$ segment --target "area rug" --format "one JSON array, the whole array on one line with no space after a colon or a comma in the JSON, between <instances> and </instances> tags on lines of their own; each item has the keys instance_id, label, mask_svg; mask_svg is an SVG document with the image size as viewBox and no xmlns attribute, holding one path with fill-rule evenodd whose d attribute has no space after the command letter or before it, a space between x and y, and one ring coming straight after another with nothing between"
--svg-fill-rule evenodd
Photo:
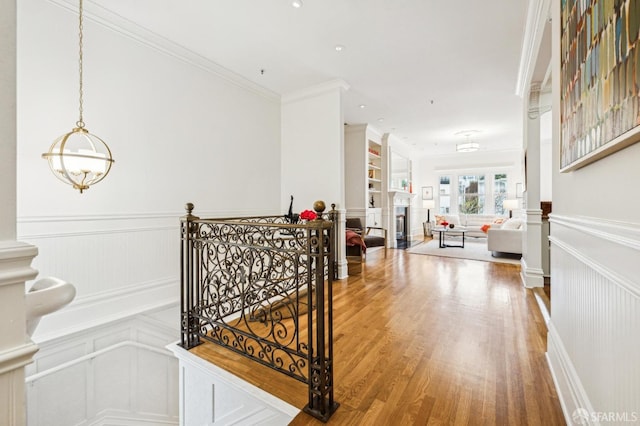
<instances>
[{"instance_id":1,"label":"area rug","mask_svg":"<svg viewBox=\"0 0 640 426\"><path fill-rule=\"evenodd\" d=\"M407 250L410 254L416 254L436 256L457 258L492 262L516 264L520 264L520 259L513 257L493 257L487 247L486 239L465 238L465 247L461 248L453 247L439 248L437 238L430 241L414 246ZM447 237L447 244L460 244L460 239Z\"/></svg>"}]
</instances>

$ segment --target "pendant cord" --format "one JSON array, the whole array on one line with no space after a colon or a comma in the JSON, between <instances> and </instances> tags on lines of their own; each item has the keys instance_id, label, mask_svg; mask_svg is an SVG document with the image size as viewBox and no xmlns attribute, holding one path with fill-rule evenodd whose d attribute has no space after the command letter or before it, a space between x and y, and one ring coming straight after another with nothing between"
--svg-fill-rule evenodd
<instances>
[{"instance_id":1,"label":"pendant cord","mask_svg":"<svg viewBox=\"0 0 640 426\"><path fill-rule=\"evenodd\" d=\"M79 119L76 124L78 128L83 129L85 124L83 120L83 0L79 0Z\"/></svg>"}]
</instances>

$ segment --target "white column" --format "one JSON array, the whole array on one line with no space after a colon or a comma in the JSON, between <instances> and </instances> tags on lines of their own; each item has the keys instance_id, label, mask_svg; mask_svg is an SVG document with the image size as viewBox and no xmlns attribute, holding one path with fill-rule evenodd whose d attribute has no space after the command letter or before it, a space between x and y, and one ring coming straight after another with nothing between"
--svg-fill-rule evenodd
<instances>
[{"instance_id":1,"label":"white column","mask_svg":"<svg viewBox=\"0 0 640 426\"><path fill-rule=\"evenodd\" d=\"M544 283L542 264L542 211L540 207L540 109L539 105L540 87L539 83L532 83L526 102L524 125L525 129L526 171L526 190L524 212L525 228L523 242L523 255L521 261L521 276L524 286L529 288L536 287L543 287Z\"/></svg>"},{"instance_id":2,"label":"white column","mask_svg":"<svg viewBox=\"0 0 640 426\"><path fill-rule=\"evenodd\" d=\"M0 280L0 425L19 426L26 424L25 412L24 365L29 363L37 348L26 336L25 294L24 282L35 277L37 273L30 265L37 252L35 247L15 241L16 237L16 0L0 0L0 80L0 201Z\"/></svg>"},{"instance_id":3,"label":"white column","mask_svg":"<svg viewBox=\"0 0 640 426\"><path fill-rule=\"evenodd\" d=\"M346 209L336 207L336 211L338 212L338 219L335 228L335 232L337 232L338 238L338 245L336 253L337 269L338 279L343 279L348 277L348 264L346 258L346 240L345 236L346 224Z\"/></svg>"}]
</instances>

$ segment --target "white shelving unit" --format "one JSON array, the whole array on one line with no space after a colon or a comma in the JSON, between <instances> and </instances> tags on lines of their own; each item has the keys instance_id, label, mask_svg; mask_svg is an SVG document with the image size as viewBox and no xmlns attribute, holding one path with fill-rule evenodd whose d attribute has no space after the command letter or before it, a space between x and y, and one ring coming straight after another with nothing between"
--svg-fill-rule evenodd
<instances>
[{"instance_id":1,"label":"white shelving unit","mask_svg":"<svg viewBox=\"0 0 640 426\"><path fill-rule=\"evenodd\" d=\"M382 135L376 130L365 124L345 126L345 196L347 216L352 217L360 217L365 226L382 226L382 211L387 202L386 192L387 188L386 182L387 176L387 156L382 143Z\"/></svg>"}]
</instances>

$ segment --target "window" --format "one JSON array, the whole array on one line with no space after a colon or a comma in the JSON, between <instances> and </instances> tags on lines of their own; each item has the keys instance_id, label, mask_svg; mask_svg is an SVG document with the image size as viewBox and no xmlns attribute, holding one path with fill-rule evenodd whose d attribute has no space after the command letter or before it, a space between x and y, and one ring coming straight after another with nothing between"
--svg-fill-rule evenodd
<instances>
[{"instance_id":1,"label":"window","mask_svg":"<svg viewBox=\"0 0 640 426\"><path fill-rule=\"evenodd\" d=\"M458 177L458 209L459 213L472 214L483 214L485 207L485 175L462 175Z\"/></svg>"},{"instance_id":2,"label":"window","mask_svg":"<svg viewBox=\"0 0 640 426\"><path fill-rule=\"evenodd\" d=\"M507 174L495 174L494 177L493 188L494 210L496 214L503 215L506 213L503 206L503 202L507 197Z\"/></svg>"},{"instance_id":3,"label":"window","mask_svg":"<svg viewBox=\"0 0 640 426\"><path fill-rule=\"evenodd\" d=\"M441 176L439 186L439 213L444 214L450 213L451 201L451 193L450 176Z\"/></svg>"}]
</instances>

